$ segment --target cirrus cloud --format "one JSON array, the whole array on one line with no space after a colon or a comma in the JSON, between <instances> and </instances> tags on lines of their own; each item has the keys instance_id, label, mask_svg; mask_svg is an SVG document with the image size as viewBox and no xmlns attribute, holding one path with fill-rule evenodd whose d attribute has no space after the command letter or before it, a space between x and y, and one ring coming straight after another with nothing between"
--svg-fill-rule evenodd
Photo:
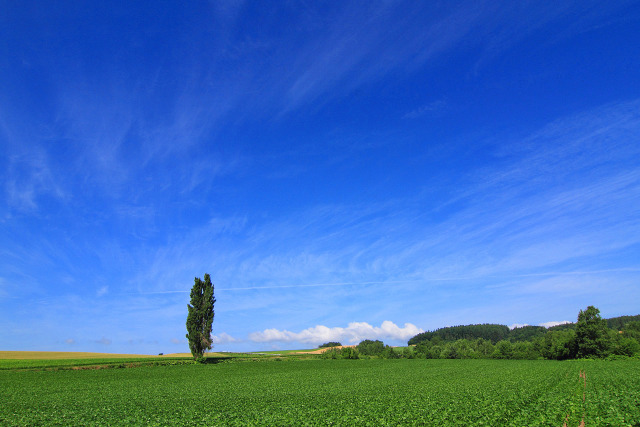
<instances>
[{"instance_id":1,"label":"cirrus cloud","mask_svg":"<svg viewBox=\"0 0 640 427\"><path fill-rule=\"evenodd\" d=\"M378 339L407 340L415 335L425 331L410 323L405 323L403 328L390 321L383 321L380 327L376 327L364 322L355 322L349 323L347 327L330 327L319 325L297 332L292 332L287 330L267 329L261 332L254 332L249 334L249 339L254 342L264 343L265 342L292 342L296 341L304 343L315 344L332 341L346 341L351 343L355 343L365 339Z\"/></svg>"}]
</instances>

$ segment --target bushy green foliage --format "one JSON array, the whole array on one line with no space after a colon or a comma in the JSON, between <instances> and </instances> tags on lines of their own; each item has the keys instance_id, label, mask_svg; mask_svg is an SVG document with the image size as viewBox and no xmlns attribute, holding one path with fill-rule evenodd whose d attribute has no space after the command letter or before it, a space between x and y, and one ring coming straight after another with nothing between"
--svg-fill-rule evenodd
<instances>
[{"instance_id":1,"label":"bushy green foliage","mask_svg":"<svg viewBox=\"0 0 640 427\"><path fill-rule=\"evenodd\" d=\"M402 358L402 354L394 350L393 347L386 345L380 355L380 357L384 358L385 359L398 359Z\"/></svg>"},{"instance_id":2,"label":"bushy green foliage","mask_svg":"<svg viewBox=\"0 0 640 427\"><path fill-rule=\"evenodd\" d=\"M494 350L494 346L490 341L480 338L478 338L474 343L475 352L478 358L488 358L493 354Z\"/></svg>"},{"instance_id":3,"label":"bushy green foliage","mask_svg":"<svg viewBox=\"0 0 640 427\"><path fill-rule=\"evenodd\" d=\"M209 274L204 274L204 281L196 277L190 294L191 302L188 306L188 314L186 324L187 332L186 337L189 343L189 347L194 358L197 360L202 357L205 351L212 348L212 341L211 337L212 325L214 318L214 305L216 301L214 295L214 286L211 281Z\"/></svg>"},{"instance_id":4,"label":"bushy green foliage","mask_svg":"<svg viewBox=\"0 0 640 427\"><path fill-rule=\"evenodd\" d=\"M500 340L495 346L494 353L492 354L492 358L499 359L513 359L513 347L510 341L504 340Z\"/></svg>"},{"instance_id":5,"label":"bushy green foliage","mask_svg":"<svg viewBox=\"0 0 640 427\"><path fill-rule=\"evenodd\" d=\"M520 342L516 342L513 346L512 358L519 360L533 360L537 359L542 356L538 352L534 343L530 341L522 341Z\"/></svg>"},{"instance_id":6,"label":"bushy green foliage","mask_svg":"<svg viewBox=\"0 0 640 427\"><path fill-rule=\"evenodd\" d=\"M0 426L61 425L352 425L507 426L578 426L583 418L586 426L617 426L640 425L640 361L575 361L556 363L547 361L455 360L316 360L308 362L281 362L204 364L81 371L0 371ZM587 370L587 392L578 373ZM207 390L195 393L205 383Z\"/></svg>"},{"instance_id":7,"label":"bushy green foliage","mask_svg":"<svg viewBox=\"0 0 640 427\"><path fill-rule=\"evenodd\" d=\"M471 340L461 339L454 342L447 342L439 345L432 342L434 341L425 341L421 342L414 347L415 357L419 358L436 359L472 359L489 358L494 355L495 347L490 341L480 338L475 340ZM538 358L536 356L530 358Z\"/></svg>"},{"instance_id":8,"label":"bushy green foliage","mask_svg":"<svg viewBox=\"0 0 640 427\"><path fill-rule=\"evenodd\" d=\"M358 359L359 357L359 353L357 349L353 347L343 347L341 350L341 358L344 359Z\"/></svg>"},{"instance_id":9,"label":"bushy green foliage","mask_svg":"<svg viewBox=\"0 0 640 427\"><path fill-rule=\"evenodd\" d=\"M611 353L617 355L632 357L636 354L640 354L640 345L636 339L623 335L625 334L617 333L613 332L611 338Z\"/></svg>"},{"instance_id":10,"label":"bushy green foliage","mask_svg":"<svg viewBox=\"0 0 640 427\"><path fill-rule=\"evenodd\" d=\"M359 359L359 353L357 349L353 347L334 348L332 347L325 351L321 354L321 358L326 359Z\"/></svg>"},{"instance_id":11,"label":"bushy green foliage","mask_svg":"<svg viewBox=\"0 0 640 427\"><path fill-rule=\"evenodd\" d=\"M405 347L402 351L402 358L409 359L414 359L416 356L413 347L407 346L409 347Z\"/></svg>"},{"instance_id":12,"label":"bushy green foliage","mask_svg":"<svg viewBox=\"0 0 640 427\"><path fill-rule=\"evenodd\" d=\"M359 353L363 355L367 355L371 356L380 355L384 351L385 347L383 342L379 340L362 340L356 347Z\"/></svg>"},{"instance_id":13,"label":"bushy green foliage","mask_svg":"<svg viewBox=\"0 0 640 427\"><path fill-rule=\"evenodd\" d=\"M337 349L333 348L330 349L325 351L321 353L320 357L323 359L338 359L340 354L340 353Z\"/></svg>"},{"instance_id":14,"label":"bushy green foliage","mask_svg":"<svg viewBox=\"0 0 640 427\"><path fill-rule=\"evenodd\" d=\"M576 344L575 331L572 329L561 330L549 331L542 340L537 341L540 353L544 358L554 360L565 360L575 358L576 354Z\"/></svg>"}]
</instances>

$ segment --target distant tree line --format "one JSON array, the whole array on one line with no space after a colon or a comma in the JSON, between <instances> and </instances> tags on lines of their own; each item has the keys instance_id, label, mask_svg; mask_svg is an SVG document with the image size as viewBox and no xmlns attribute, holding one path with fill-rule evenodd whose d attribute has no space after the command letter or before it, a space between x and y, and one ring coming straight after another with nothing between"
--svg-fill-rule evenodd
<instances>
[{"instance_id":1,"label":"distant tree line","mask_svg":"<svg viewBox=\"0 0 640 427\"><path fill-rule=\"evenodd\" d=\"M378 340L364 340L354 347L330 348L323 353L322 357L328 359L343 359L376 358L395 359L400 358L457 359L541 359L562 360L580 358L615 358L640 357L640 316L627 316L611 319L602 319L597 308L590 306L585 310L581 310L576 323L564 324L549 328L534 326L526 326L510 330L506 326L493 324L458 326L418 334L409 341L409 346L404 348L393 348Z\"/></svg>"},{"instance_id":2,"label":"distant tree line","mask_svg":"<svg viewBox=\"0 0 640 427\"><path fill-rule=\"evenodd\" d=\"M597 308L590 306L585 310L581 310L576 323L560 325L547 329L543 327L527 326L510 330L507 326L489 324L479 325L457 326L419 334L409 340L409 345L414 345L413 351L417 357L428 358L448 358L452 359L465 358L528 359L536 359L540 358L558 360L581 358L631 357L640 355L640 316L626 316L610 319L602 319Z\"/></svg>"}]
</instances>

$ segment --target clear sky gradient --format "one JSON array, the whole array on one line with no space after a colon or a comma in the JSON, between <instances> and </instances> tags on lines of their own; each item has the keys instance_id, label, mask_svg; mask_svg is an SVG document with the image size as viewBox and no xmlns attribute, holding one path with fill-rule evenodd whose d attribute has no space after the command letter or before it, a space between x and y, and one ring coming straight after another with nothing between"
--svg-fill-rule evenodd
<instances>
[{"instance_id":1,"label":"clear sky gradient","mask_svg":"<svg viewBox=\"0 0 640 427\"><path fill-rule=\"evenodd\" d=\"M575 320L579 310L595 304L605 318L640 312L640 1L515 2L511 1L247 2L237 1L185 2L48 2L0 0L0 349L148 353L188 351L185 335L186 307L194 277L210 273L216 287L215 350L230 351L312 347L333 340L351 344L370 337L398 346L419 331L468 323L537 324Z\"/></svg>"}]
</instances>

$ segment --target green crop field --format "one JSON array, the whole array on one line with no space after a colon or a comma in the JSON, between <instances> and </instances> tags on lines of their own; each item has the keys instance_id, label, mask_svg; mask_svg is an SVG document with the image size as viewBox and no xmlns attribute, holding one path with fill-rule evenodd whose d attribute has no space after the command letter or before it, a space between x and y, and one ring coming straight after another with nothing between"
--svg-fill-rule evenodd
<instances>
[{"instance_id":1,"label":"green crop field","mask_svg":"<svg viewBox=\"0 0 640 427\"><path fill-rule=\"evenodd\" d=\"M379 425L542 426L578 426L584 418L585 426L640 426L640 361L571 361L567 362L492 360L286 360L280 361L248 362L230 361L214 364L196 364L169 366L143 366L127 369L59 370L7 369L0 371L0 425L114 425L133 424L156 425Z\"/></svg>"}]
</instances>

